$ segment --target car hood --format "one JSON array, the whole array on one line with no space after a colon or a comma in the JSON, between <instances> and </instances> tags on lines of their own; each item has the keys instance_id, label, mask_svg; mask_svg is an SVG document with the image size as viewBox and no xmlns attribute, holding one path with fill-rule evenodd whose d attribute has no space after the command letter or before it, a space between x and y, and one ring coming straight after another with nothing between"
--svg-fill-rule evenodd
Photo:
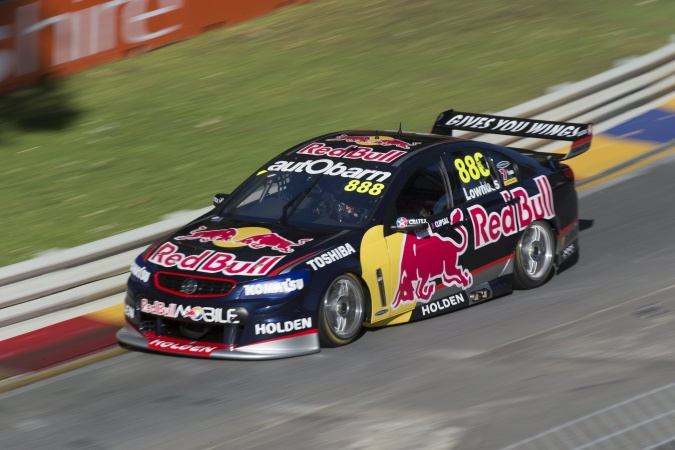
<instances>
[{"instance_id":1,"label":"car hood","mask_svg":"<svg viewBox=\"0 0 675 450\"><path fill-rule=\"evenodd\" d=\"M238 221L212 215L208 215L182 228L153 246L143 256L144 263L153 266L157 270L166 270L172 272L189 272L195 275L234 278L244 281L277 274L286 268L321 250L340 244L348 236L349 231L307 229L276 224L267 224L256 222Z\"/></svg>"}]
</instances>

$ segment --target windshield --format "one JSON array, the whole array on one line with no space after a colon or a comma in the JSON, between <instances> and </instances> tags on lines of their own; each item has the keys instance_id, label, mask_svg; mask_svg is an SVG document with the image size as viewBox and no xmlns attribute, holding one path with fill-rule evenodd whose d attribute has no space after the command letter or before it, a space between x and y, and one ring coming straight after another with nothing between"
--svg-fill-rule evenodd
<instances>
[{"instance_id":1,"label":"windshield","mask_svg":"<svg viewBox=\"0 0 675 450\"><path fill-rule=\"evenodd\" d=\"M221 214L229 218L264 222L285 223L289 225L309 227L313 225L332 228L357 228L365 224L369 219L392 178L394 168L390 166L382 167L378 164L349 165L329 159L310 159L290 156L287 160L274 161L246 183L227 201Z\"/></svg>"}]
</instances>

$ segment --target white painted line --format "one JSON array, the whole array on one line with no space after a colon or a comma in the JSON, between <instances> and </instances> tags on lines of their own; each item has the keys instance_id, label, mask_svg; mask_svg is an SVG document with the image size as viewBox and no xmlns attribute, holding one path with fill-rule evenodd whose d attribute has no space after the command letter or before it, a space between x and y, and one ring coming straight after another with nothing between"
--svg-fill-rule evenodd
<instances>
[{"instance_id":1,"label":"white painted line","mask_svg":"<svg viewBox=\"0 0 675 450\"><path fill-rule=\"evenodd\" d=\"M71 308L55 312L10 326L0 328L0 341L8 339L53 325L77 317L81 316L123 303L125 293L114 295L98 300Z\"/></svg>"}]
</instances>

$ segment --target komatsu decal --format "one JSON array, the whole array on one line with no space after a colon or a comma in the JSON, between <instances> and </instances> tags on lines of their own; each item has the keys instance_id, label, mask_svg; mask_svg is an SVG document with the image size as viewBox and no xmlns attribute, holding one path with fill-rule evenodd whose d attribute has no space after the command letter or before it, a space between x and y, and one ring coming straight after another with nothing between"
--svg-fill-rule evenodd
<instances>
[{"instance_id":1,"label":"komatsu decal","mask_svg":"<svg viewBox=\"0 0 675 450\"><path fill-rule=\"evenodd\" d=\"M287 278L286 280L278 281L267 281L245 285L242 297L254 297L270 295L286 294L302 290L304 286L304 279L295 279Z\"/></svg>"}]
</instances>

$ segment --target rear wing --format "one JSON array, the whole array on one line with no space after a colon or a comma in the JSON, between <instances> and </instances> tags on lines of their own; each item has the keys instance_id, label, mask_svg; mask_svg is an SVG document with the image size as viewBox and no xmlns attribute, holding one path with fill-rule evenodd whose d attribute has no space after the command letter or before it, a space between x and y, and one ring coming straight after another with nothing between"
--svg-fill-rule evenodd
<instances>
[{"instance_id":1,"label":"rear wing","mask_svg":"<svg viewBox=\"0 0 675 450\"><path fill-rule=\"evenodd\" d=\"M449 110L440 114L436 120L431 132L435 134L452 136L453 130L472 131L482 133L498 134L532 138L537 138L555 140L572 141L570 149L566 155L552 158L552 159L563 160L570 159L583 153L589 149L591 145L593 124L584 124L538 120L491 115L470 113Z\"/></svg>"}]
</instances>

